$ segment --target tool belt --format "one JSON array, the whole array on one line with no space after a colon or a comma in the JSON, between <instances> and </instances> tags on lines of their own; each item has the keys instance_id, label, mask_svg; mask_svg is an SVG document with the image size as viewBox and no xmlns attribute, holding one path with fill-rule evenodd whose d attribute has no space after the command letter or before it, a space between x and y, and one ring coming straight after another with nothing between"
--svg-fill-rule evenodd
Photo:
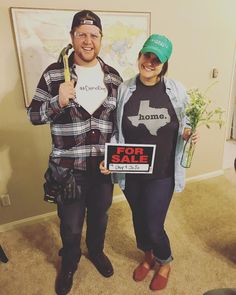
<instances>
[{"instance_id":1,"label":"tool belt","mask_svg":"<svg viewBox=\"0 0 236 295\"><path fill-rule=\"evenodd\" d=\"M84 185L76 183L76 181L74 173L74 169L67 168L61 167L49 160L49 165L44 175L46 181L44 184L44 200L51 203L64 204L68 204L79 200L84 192Z\"/></svg>"}]
</instances>

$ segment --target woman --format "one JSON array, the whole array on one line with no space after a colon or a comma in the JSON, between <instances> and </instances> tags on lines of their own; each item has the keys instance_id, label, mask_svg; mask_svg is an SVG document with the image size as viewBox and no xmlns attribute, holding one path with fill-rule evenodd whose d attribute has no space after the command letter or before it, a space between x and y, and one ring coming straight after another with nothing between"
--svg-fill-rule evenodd
<instances>
[{"instance_id":1,"label":"woman","mask_svg":"<svg viewBox=\"0 0 236 295\"><path fill-rule=\"evenodd\" d=\"M174 191L183 191L185 173L184 169L180 164L184 141L188 139L191 133L185 113L185 109L188 102L188 97L184 88L180 83L165 77L168 67L168 61L172 52L172 43L165 36L154 34L148 38L140 52L138 58L139 75L121 84L118 90L118 97L116 127L112 141L117 143L142 144L156 144L156 150L153 174L113 174L113 178L117 180L131 208L136 239L138 248L144 252L144 261L134 270L133 277L135 281L142 281L157 262L159 267L150 284L150 290L159 290L166 287L170 271L170 262L173 260L168 236L164 228L165 217ZM110 173L101 162L100 169L103 174ZM198 134L193 134L194 143L197 142Z\"/></svg>"}]
</instances>

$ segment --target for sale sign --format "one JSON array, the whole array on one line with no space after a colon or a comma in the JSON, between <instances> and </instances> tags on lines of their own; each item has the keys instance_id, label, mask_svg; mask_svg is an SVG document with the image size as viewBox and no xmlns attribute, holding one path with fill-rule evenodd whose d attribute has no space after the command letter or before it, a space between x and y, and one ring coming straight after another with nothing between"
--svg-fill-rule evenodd
<instances>
[{"instance_id":1,"label":"for sale sign","mask_svg":"<svg viewBox=\"0 0 236 295\"><path fill-rule=\"evenodd\" d=\"M153 171L153 169L155 154L156 145L146 144L115 144L105 143L105 167L112 172L133 173L144 173L151 174Z\"/></svg>"}]
</instances>

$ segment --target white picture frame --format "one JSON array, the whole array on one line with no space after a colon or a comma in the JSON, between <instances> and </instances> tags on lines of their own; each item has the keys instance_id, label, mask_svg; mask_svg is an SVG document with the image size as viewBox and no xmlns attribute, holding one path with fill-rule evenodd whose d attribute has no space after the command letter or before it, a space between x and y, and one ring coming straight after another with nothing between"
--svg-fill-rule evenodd
<instances>
[{"instance_id":1,"label":"white picture frame","mask_svg":"<svg viewBox=\"0 0 236 295\"><path fill-rule=\"evenodd\" d=\"M39 80L46 67L57 60L61 50L71 42L69 33L73 17L77 10L69 10L33 8L23 8L11 7L10 11L12 22L18 60L25 102L25 106L28 107L32 99ZM133 76L137 72L136 63L139 51L150 33L150 12L122 12L100 11L93 11L101 18L103 29L103 34L102 47L99 55L105 62L118 70L124 80Z\"/></svg>"}]
</instances>

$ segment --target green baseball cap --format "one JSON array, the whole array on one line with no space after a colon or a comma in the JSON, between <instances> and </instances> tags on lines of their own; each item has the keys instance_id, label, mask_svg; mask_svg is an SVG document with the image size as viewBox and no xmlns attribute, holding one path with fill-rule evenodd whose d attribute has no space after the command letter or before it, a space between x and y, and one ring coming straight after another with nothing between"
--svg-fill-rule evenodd
<instances>
[{"instance_id":1,"label":"green baseball cap","mask_svg":"<svg viewBox=\"0 0 236 295\"><path fill-rule=\"evenodd\" d=\"M167 38L165 36L156 34L152 34L146 41L144 44L142 50L141 48L141 53L145 53L149 52L154 54L158 57L161 62L161 63L165 63L170 57L172 52L172 45L171 41Z\"/></svg>"}]
</instances>

